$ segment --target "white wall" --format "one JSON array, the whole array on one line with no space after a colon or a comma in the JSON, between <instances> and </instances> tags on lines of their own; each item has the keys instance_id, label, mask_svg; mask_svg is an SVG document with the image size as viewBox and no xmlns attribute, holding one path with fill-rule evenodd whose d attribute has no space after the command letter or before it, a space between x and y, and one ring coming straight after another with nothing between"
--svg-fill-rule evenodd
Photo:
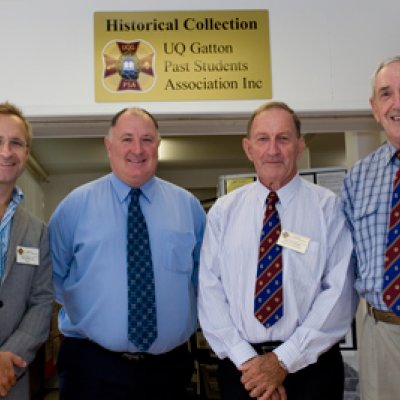
<instances>
[{"instance_id":1,"label":"white wall","mask_svg":"<svg viewBox=\"0 0 400 400\"><path fill-rule=\"evenodd\" d=\"M72 174L56 174L52 175L50 180L41 184L42 189L45 194L46 201L45 203L44 220L48 221L59 202L75 188L87 182L88 182L96 179L105 174L85 173L76 173Z\"/></svg>"},{"instance_id":2,"label":"white wall","mask_svg":"<svg viewBox=\"0 0 400 400\"><path fill-rule=\"evenodd\" d=\"M399 53L400 26L398 22L400 0L301 0L211 0L199 2L183 0L112 1L108 0L83 1L79 0L1 0L0 25L0 49L2 56L0 67L0 101L7 99L19 105L30 116L87 115L110 114L121 108L121 103L94 103L93 12L98 11L150 11L226 9L256 9L267 8L270 12L270 27L273 91L274 98L286 101L298 111L339 111L368 110L369 80L371 73L382 59ZM209 101L205 102L163 102L141 103L143 107L154 113L195 113L250 112L262 101Z\"/></svg>"}]
</instances>

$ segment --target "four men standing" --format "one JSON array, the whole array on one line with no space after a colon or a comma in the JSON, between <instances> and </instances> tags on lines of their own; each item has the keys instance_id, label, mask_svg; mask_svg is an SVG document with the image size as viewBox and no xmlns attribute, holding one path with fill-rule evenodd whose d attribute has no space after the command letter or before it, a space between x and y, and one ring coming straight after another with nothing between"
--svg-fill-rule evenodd
<instances>
[{"instance_id":1,"label":"four men standing","mask_svg":"<svg viewBox=\"0 0 400 400\"><path fill-rule=\"evenodd\" d=\"M243 149L257 172L257 181L219 199L210 211L201 252L199 314L201 325L207 339L219 358L219 380L223 398L231 400L260 399L341 399L343 392L343 365L337 343L349 329L358 302L353 287L354 271L350 262L354 240L355 288L368 301L360 350L362 399L392 399L398 397L397 379L400 368L400 265L397 254L400 248L400 56L381 63L374 76L371 106L375 118L384 128L388 142L354 166L345 179L342 198L348 229L339 201L330 191L304 181L297 174L296 162L304 148L299 118L285 103L273 102L260 107L250 118L247 135L243 140ZM196 303L200 249L205 225L205 215L198 200L181 188L155 177L160 139L157 121L145 109L123 109L115 115L105 141L112 173L75 190L61 202L51 219L50 229L56 299L62 305L59 320L64 338L58 364L62 399L183 399L194 365L185 343L196 329ZM30 127L20 111L7 102L0 107L0 396L9 399L26 399L29 394L26 367L47 335L52 302L50 263L46 227L19 206L23 193L14 185L27 161L31 140Z\"/></svg>"}]
</instances>

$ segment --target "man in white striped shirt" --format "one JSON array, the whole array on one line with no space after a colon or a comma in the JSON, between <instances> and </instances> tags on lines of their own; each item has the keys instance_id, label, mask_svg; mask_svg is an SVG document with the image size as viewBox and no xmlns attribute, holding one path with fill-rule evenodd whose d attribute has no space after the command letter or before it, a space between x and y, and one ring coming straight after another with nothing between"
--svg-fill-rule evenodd
<instances>
[{"instance_id":1,"label":"man in white striped shirt","mask_svg":"<svg viewBox=\"0 0 400 400\"><path fill-rule=\"evenodd\" d=\"M199 311L200 322L206 339L219 358L219 382L223 400L274 399L342 400L343 394L343 363L337 343L344 337L351 325L358 299L353 288L353 272L349 265L352 248L351 237L337 197L330 191L301 179L297 172L296 162L305 147L300 132L300 122L296 114L285 103L273 102L260 107L252 116L248 125L248 134L243 140L244 151L255 167L259 179L220 198L209 212L200 260ZM278 197L277 207L282 233L278 245L282 247L283 281L283 316L271 326L261 324L254 314L254 292L257 270L259 243L267 197L272 190ZM288 240L288 235L296 239L297 244Z\"/></svg>"}]
</instances>

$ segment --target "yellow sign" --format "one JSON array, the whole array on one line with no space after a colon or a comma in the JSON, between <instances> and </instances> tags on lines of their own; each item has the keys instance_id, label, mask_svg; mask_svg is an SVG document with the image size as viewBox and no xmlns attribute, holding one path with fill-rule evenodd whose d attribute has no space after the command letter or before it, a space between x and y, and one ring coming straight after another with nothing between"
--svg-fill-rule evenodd
<instances>
[{"instance_id":1,"label":"yellow sign","mask_svg":"<svg viewBox=\"0 0 400 400\"><path fill-rule=\"evenodd\" d=\"M270 59L268 10L246 10L241 11L145 12L95 12L94 19L95 94L96 101L103 102L214 100L263 99L272 98Z\"/></svg>"},{"instance_id":2,"label":"yellow sign","mask_svg":"<svg viewBox=\"0 0 400 400\"><path fill-rule=\"evenodd\" d=\"M230 178L226 179L226 193L229 193L236 189L241 187L256 180L256 175L248 177L244 177Z\"/></svg>"}]
</instances>

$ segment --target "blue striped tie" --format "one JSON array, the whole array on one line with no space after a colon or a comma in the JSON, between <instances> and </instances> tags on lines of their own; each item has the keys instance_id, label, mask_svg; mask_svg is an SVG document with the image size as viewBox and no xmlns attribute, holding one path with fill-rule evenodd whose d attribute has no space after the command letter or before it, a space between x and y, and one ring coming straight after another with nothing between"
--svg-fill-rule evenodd
<instances>
[{"instance_id":1,"label":"blue striped tie","mask_svg":"<svg viewBox=\"0 0 400 400\"><path fill-rule=\"evenodd\" d=\"M383 299L388 308L398 315L400 315L400 243L400 167L397 172L393 185L393 191L391 209L389 225L388 229L387 246L385 254L383 293ZM398 154L395 155L399 158Z\"/></svg>"},{"instance_id":2,"label":"blue striped tie","mask_svg":"<svg viewBox=\"0 0 400 400\"><path fill-rule=\"evenodd\" d=\"M147 351L157 337L157 324L155 300L154 274L153 269L150 245L147 225L139 204L140 189L131 189L131 199L128 210L128 223L127 230L128 234L127 251L128 277L128 339L141 351Z\"/></svg>"},{"instance_id":3,"label":"blue striped tie","mask_svg":"<svg viewBox=\"0 0 400 400\"><path fill-rule=\"evenodd\" d=\"M276 192L270 192L267 199L267 203L263 221L263 229L261 234L259 252L259 259L257 269L257 277L255 290L254 313L257 319L267 328L271 326L283 316L283 294L282 281L283 277L282 268L282 249L280 245L276 244L280 234L281 228L279 216L274 204L279 200Z\"/></svg>"}]
</instances>

